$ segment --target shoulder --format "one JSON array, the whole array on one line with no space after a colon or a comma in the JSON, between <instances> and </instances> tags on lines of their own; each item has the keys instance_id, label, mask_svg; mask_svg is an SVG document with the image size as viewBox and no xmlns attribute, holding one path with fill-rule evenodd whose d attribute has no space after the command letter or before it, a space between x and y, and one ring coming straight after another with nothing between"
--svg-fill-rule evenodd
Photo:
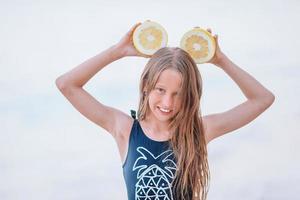
<instances>
[{"instance_id":1,"label":"shoulder","mask_svg":"<svg viewBox=\"0 0 300 200\"><path fill-rule=\"evenodd\" d=\"M206 142L206 146L211 140L215 139L211 136L210 131L211 131L209 127L210 127L211 120L210 119L208 116L204 116L201 118L204 134L203 132Z\"/></svg>"},{"instance_id":2,"label":"shoulder","mask_svg":"<svg viewBox=\"0 0 300 200\"><path fill-rule=\"evenodd\" d=\"M120 142L127 141L129 137L134 121L134 119L129 115L124 113L120 113L116 119L114 130L114 137L117 142Z\"/></svg>"},{"instance_id":3,"label":"shoulder","mask_svg":"<svg viewBox=\"0 0 300 200\"><path fill-rule=\"evenodd\" d=\"M115 129L115 134L113 134L113 136L118 147L119 152L121 157L122 163L125 160L129 144L130 133L134 123L134 119L130 116L124 113L124 114L119 115L116 121L114 131Z\"/></svg>"},{"instance_id":4,"label":"shoulder","mask_svg":"<svg viewBox=\"0 0 300 200\"><path fill-rule=\"evenodd\" d=\"M202 117L201 121L202 123L204 133L203 133L205 137L206 143L207 145L209 143L209 139L207 135L207 119L206 121L205 117Z\"/></svg>"}]
</instances>

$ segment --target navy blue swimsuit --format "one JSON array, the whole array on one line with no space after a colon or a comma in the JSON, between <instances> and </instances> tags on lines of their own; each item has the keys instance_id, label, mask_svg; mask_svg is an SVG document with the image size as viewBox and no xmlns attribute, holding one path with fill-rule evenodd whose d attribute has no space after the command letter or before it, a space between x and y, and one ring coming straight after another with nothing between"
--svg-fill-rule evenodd
<instances>
[{"instance_id":1,"label":"navy blue swimsuit","mask_svg":"<svg viewBox=\"0 0 300 200\"><path fill-rule=\"evenodd\" d=\"M176 169L176 160L172 151L169 145L169 141L156 141L146 136L142 129L138 120L134 119L134 121L129 138L128 150L126 158L123 165L123 173L127 189L128 200L173 200L171 183L174 178ZM133 118L135 117L132 112Z\"/></svg>"}]
</instances>

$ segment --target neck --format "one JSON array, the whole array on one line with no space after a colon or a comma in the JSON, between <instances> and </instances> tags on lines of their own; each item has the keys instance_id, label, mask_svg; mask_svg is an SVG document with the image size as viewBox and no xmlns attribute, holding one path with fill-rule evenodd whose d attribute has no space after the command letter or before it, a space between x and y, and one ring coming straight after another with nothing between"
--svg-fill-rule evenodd
<instances>
[{"instance_id":1,"label":"neck","mask_svg":"<svg viewBox=\"0 0 300 200\"><path fill-rule=\"evenodd\" d=\"M171 134L170 131L169 127L169 123L168 121L164 122L162 122L156 119L156 118L149 115L141 122L144 128L152 135L156 135L163 136L169 138Z\"/></svg>"}]
</instances>

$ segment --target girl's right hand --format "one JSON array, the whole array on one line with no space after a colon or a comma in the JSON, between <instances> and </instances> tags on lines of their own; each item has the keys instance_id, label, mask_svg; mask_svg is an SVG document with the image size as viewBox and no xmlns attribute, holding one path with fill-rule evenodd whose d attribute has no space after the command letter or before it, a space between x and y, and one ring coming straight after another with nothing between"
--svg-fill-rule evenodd
<instances>
[{"instance_id":1,"label":"girl's right hand","mask_svg":"<svg viewBox=\"0 0 300 200\"><path fill-rule=\"evenodd\" d=\"M123 38L114 46L122 52L122 56L126 57L127 56L136 56L148 58L152 57L150 55L146 55L141 53L137 51L133 44L133 34L134 30L141 24L140 22L136 24L123 36Z\"/></svg>"}]
</instances>

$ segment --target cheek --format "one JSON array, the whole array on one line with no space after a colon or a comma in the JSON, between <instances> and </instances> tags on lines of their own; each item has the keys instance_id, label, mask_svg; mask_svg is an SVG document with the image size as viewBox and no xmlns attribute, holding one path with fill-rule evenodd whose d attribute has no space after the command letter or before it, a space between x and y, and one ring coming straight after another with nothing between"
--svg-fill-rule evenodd
<instances>
[{"instance_id":1,"label":"cheek","mask_svg":"<svg viewBox=\"0 0 300 200\"><path fill-rule=\"evenodd\" d=\"M150 95L148 101L149 106L151 107L155 106L156 102L157 104L157 99L154 95Z\"/></svg>"},{"instance_id":2,"label":"cheek","mask_svg":"<svg viewBox=\"0 0 300 200\"><path fill-rule=\"evenodd\" d=\"M159 95L157 95L153 90L149 95L149 101L153 102L158 100L159 99Z\"/></svg>"},{"instance_id":3,"label":"cheek","mask_svg":"<svg viewBox=\"0 0 300 200\"><path fill-rule=\"evenodd\" d=\"M176 108L179 109L180 109L182 104L182 100L181 99L177 99L175 103Z\"/></svg>"}]
</instances>

